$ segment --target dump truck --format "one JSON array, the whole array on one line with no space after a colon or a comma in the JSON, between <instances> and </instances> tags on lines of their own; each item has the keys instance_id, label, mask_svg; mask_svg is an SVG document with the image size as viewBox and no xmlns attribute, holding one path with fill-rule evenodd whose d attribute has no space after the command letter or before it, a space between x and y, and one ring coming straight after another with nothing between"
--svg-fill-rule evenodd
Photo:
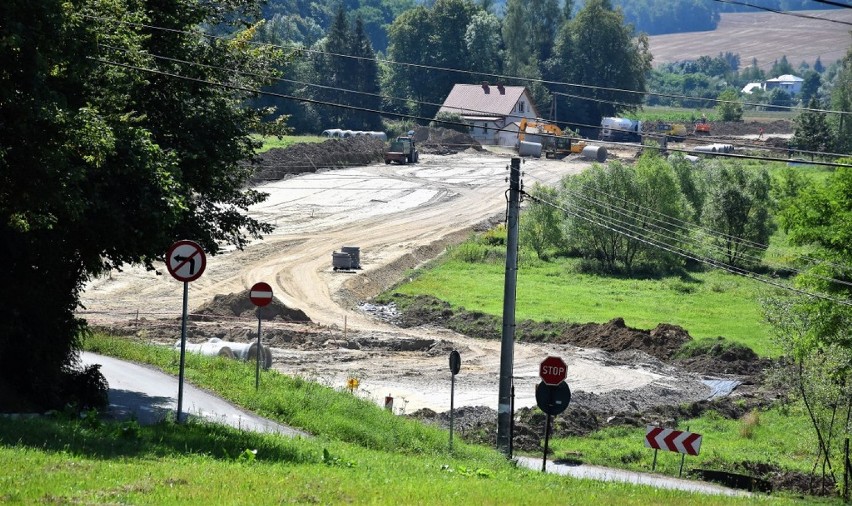
<instances>
[{"instance_id":1,"label":"dump truck","mask_svg":"<svg viewBox=\"0 0 852 506\"><path fill-rule=\"evenodd\" d=\"M419 159L419 154L416 148L414 139L412 137L400 136L390 143L389 147L384 154L384 160L387 165L392 162L396 162L402 164L413 163L417 163Z\"/></svg>"},{"instance_id":2,"label":"dump truck","mask_svg":"<svg viewBox=\"0 0 852 506\"><path fill-rule=\"evenodd\" d=\"M581 153L586 146L586 144L578 139L574 139L555 125L541 122L536 122L530 121L526 118L522 118L519 125L518 134L518 138L519 144L525 141L526 134L534 134L542 137L542 150L545 154L546 158L560 159L572 153Z\"/></svg>"}]
</instances>

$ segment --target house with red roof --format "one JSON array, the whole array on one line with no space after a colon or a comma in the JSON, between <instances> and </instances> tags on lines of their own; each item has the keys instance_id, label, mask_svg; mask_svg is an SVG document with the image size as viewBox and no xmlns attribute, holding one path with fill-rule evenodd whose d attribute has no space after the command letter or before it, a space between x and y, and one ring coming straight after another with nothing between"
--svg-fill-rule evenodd
<instances>
[{"instance_id":1,"label":"house with red roof","mask_svg":"<svg viewBox=\"0 0 852 506\"><path fill-rule=\"evenodd\" d=\"M521 118L535 119L539 116L537 109L527 88L522 86L508 86L484 82L480 84L455 84L437 114L446 113L459 114L471 127L471 136L482 144L509 146L516 146L518 128Z\"/></svg>"}]
</instances>

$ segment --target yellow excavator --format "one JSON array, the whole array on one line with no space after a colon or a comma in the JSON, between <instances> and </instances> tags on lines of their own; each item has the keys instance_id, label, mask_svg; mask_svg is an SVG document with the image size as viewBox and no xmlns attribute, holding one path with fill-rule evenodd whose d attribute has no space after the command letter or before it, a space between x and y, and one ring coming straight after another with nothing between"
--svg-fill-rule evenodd
<instances>
[{"instance_id":1,"label":"yellow excavator","mask_svg":"<svg viewBox=\"0 0 852 506\"><path fill-rule=\"evenodd\" d=\"M518 134L518 139L519 143L524 141L526 133L542 136L542 150L547 158L561 159L572 153L580 153L586 147L585 143L573 138L555 125L541 122L535 122L531 121L526 118L522 118L519 125ZM534 132L528 130L534 128Z\"/></svg>"}]
</instances>

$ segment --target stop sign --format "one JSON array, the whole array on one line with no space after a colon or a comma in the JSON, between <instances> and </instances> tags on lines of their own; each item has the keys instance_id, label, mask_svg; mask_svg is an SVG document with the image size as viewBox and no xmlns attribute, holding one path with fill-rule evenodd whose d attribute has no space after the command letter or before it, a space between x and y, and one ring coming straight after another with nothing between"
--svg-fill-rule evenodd
<instances>
[{"instance_id":1,"label":"stop sign","mask_svg":"<svg viewBox=\"0 0 852 506\"><path fill-rule=\"evenodd\" d=\"M540 365L540 376L544 383L548 385L557 385L565 379L567 374L567 367L564 361L560 357L548 356Z\"/></svg>"},{"instance_id":2,"label":"stop sign","mask_svg":"<svg viewBox=\"0 0 852 506\"><path fill-rule=\"evenodd\" d=\"M272 289L270 285L264 282L259 282L252 286L249 294L251 302L258 307L262 307L267 305L272 301L273 295Z\"/></svg>"}]
</instances>

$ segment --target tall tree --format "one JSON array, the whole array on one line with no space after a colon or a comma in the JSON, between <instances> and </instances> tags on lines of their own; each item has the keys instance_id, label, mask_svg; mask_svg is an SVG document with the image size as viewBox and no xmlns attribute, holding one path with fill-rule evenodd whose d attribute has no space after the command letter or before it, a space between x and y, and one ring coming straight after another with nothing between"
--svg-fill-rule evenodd
<instances>
[{"instance_id":1,"label":"tall tree","mask_svg":"<svg viewBox=\"0 0 852 506\"><path fill-rule=\"evenodd\" d=\"M465 34L465 44L470 56L470 64L472 68L485 74L497 74L502 72L501 65L502 56L501 52L500 21L495 15L485 11L480 11L473 16Z\"/></svg>"},{"instance_id":2,"label":"tall tree","mask_svg":"<svg viewBox=\"0 0 852 506\"><path fill-rule=\"evenodd\" d=\"M799 149L814 152L821 152L830 151L833 145L833 136L826 117L826 113L818 111L820 104L816 98L812 98L807 107L812 110L802 111L795 121L797 126L791 143ZM815 155L811 153L811 160Z\"/></svg>"},{"instance_id":3,"label":"tall tree","mask_svg":"<svg viewBox=\"0 0 852 506\"><path fill-rule=\"evenodd\" d=\"M253 2L230 1L228 11L201 1L113 3L96 0L7 0L0 5L0 42L6 49L0 53L0 118L15 118L15 122L0 121L0 264L6 289L0 295L0 406L24 409L62 406L67 374L73 367L85 322L74 316L84 282L126 262L152 265L175 239L192 238L214 254L222 241L241 246L270 227L246 216L245 209L265 196L244 186L252 168L242 162L251 158L257 145L249 135L259 123L258 112L245 109L247 93L132 68L148 68L202 80L259 88L265 82L224 69L235 67L259 74L270 74L272 60L279 58L247 44L250 32L227 42L198 36L198 27L239 20L256 7ZM184 65L176 60L192 60L208 66ZM106 61L130 65L121 68Z\"/></svg>"},{"instance_id":4,"label":"tall tree","mask_svg":"<svg viewBox=\"0 0 852 506\"><path fill-rule=\"evenodd\" d=\"M350 77L353 81L354 89L362 93L353 102L363 108L376 111L380 110L381 104L380 88L379 84L378 67L373 49L369 39L366 35L360 15L356 20L349 53L358 59L352 60L356 65L354 74ZM361 130L378 130L381 126L381 118L379 114L374 112L353 112L353 123L352 127Z\"/></svg>"},{"instance_id":5,"label":"tall tree","mask_svg":"<svg viewBox=\"0 0 852 506\"><path fill-rule=\"evenodd\" d=\"M723 261L731 265L740 266L751 266L756 264L765 251L770 236L774 229L770 209L770 178L765 170L747 171L739 164L716 163L711 165L708 173L707 194L701 216L703 225L719 233L710 239L722 253Z\"/></svg>"},{"instance_id":6,"label":"tall tree","mask_svg":"<svg viewBox=\"0 0 852 506\"><path fill-rule=\"evenodd\" d=\"M831 96L832 109L846 113L833 116L832 121L834 127L837 144L836 149L844 153L852 154L852 117L850 117L852 112L852 47L850 47L840 65L840 70L834 81L834 85Z\"/></svg>"},{"instance_id":7,"label":"tall tree","mask_svg":"<svg viewBox=\"0 0 852 506\"><path fill-rule=\"evenodd\" d=\"M316 57L316 75L324 77L321 82L331 89L320 89L315 92L315 98L330 103L349 103L351 95L339 90L351 89L352 82L358 67L357 59L348 58L353 46L353 36L342 4L341 4L325 39L319 43L322 53ZM341 128L348 128L347 124L352 114L347 109L333 106L328 106L321 109L326 124Z\"/></svg>"},{"instance_id":8,"label":"tall tree","mask_svg":"<svg viewBox=\"0 0 852 506\"><path fill-rule=\"evenodd\" d=\"M572 88L569 93L586 96L590 99L569 99L559 104L559 109L573 111L573 119L579 123L593 126L599 125L602 117L616 115L621 112L634 110L641 106L646 85L646 76L651 68L651 57L646 36L634 37L631 27L627 26L620 11L614 11L609 0L589 0L566 29L561 32L556 55L558 62L554 67L561 70L562 80L592 87L587 89ZM622 92L614 89L630 90L634 92Z\"/></svg>"},{"instance_id":9,"label":"tall tree","mask_svg":"<svg viewBox=\"0 0 852 506\"><path fill-rule=\"evenodd\" d=\"M508 0L506 4L506 14L503 21L502 36L505 47L505 71L510 75L519 75L519 69L528 64L533 52L532 51L530 27L527 20L528 14L525 0Z\"/></svg>"}]
</instances>

